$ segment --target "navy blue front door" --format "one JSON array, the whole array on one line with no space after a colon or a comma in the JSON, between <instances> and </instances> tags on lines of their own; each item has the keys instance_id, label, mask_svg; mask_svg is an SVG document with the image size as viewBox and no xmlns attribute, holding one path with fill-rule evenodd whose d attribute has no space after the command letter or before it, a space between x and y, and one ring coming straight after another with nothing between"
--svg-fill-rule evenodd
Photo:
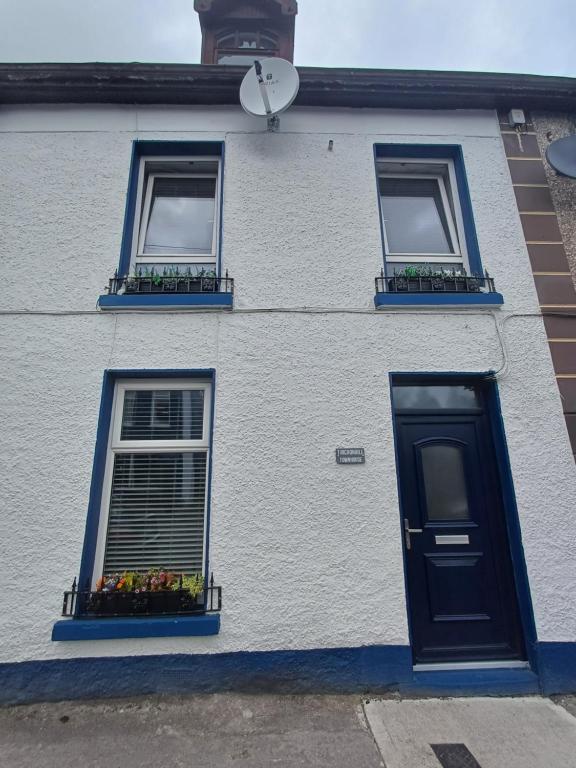
<instances>
[{"instance_id":1,"label":"navy blue front door","mask_svg":"<svg viewBox=\"0 0 576 768\"><path fill-rule=\"evenodd\" d=\"M394 388L395 412L407 581L414 659L416 663L525 659L510 553L489 423L486 415L482 388L470 385L400 386Z\"/></svg>"}]
</instances>

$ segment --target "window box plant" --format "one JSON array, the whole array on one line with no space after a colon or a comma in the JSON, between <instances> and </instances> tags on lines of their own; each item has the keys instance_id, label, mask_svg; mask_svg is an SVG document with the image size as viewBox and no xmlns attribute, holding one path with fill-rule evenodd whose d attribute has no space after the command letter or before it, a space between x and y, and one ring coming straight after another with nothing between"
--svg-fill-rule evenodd
<instances>
[{"instance_id":1,"label":"window box plant","mask_svg":"<svg viewBox=\"0 0 576 768\"><path fill-rule=\"evenodd\" d=\"M480 291L480 280L468 278L464 270L457 270L433 269L430 265L418 266L409 265L399 271L394 270L393 276L388 279L388 290L392 292L453 292ZM470 288L470 283L474 284Z\"/></svg>"},{"instance_id":2,"label":"window box plant","mask_svg":"<svg viewBox=\"0 0 576 768\"><path fill-rule=\"evenodd\" d=\"M138 292L138 281L135 276L127 278L124 284L124 289L125 293L132 294Z\"/></svg>"},{"instance_id":3,"label":"window box plant","mask_svg":"<svg viewBox=\"0 0 576 768\"><path fill-rule=\"evenodd\" d=\"M202 612L204 608L204 578L199 574L191 575L175 574L163 569L156 569L143 573L130 571L103 577L97 581L96 591L87 593L80 605L80 614L89 616L172 615L183 613Z\"/></svg>"}]
</instances>

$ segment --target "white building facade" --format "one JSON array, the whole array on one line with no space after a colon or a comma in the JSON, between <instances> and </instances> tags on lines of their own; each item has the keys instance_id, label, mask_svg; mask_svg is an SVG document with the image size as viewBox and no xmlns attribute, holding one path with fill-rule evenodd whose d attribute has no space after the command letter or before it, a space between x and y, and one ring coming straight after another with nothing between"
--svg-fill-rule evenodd
<instances>
[{"instance_id":1,"label":"white building facade","mask_svg":"<svg viewBox=\"0 0 576 768\"><path fill-rule=\"evenodd\" d=\"M5 701L155 692L228 690L525 692L572 690L576 679L568 663L576 659L574 465L495 110L295 106L281 118L280 131L272 132L235 105L210 106L53 103L5 105L0 112L3 190L0 199L1 253L9 286L2 300L2 606L0 676ZM221 611L101 617L78 595L74 614L61 617L62 595L77 577L77 590L96 592L101 575L157 567L203 575L221 589ZM103 289L115 272L141 282L156 264L157 283L204 268L201 290L117 285L109 295ZM478 278L480 283L426 291L421 282L432 266ZM181 225L173 201L213 200L186 208L195 242L158 243ZM412 219L418 208L426 235L445 239L418 259ZM422 265L418 286L398 284L406 263ZM363 449L364 463L337 463L336 449ZM176 192L158 185L177 178ZM206 590L203 597L218 601L218 590Z\"/></svg>"}]
</instances>

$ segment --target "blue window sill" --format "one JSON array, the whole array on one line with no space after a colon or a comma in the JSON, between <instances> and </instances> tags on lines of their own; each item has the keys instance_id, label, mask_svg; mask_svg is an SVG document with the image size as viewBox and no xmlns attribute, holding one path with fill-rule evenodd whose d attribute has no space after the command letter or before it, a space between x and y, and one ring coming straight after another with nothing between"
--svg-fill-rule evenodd
<instances>
[{"instance_id":1,"label":"blue window sill","mask_svg":"<svg viewBox=\"0 0 576 768\"><path fill-rule=\"evenodd\" d=\"M375 294L374 301L376 308L412 307L436 307L440 306L447 307L499 307L505 302L502 294L495 292L489 293L397 293L379 292Z\"/></svg>"},{"instance_id":2,"label":"blue window sill","mask_svg":"<svg viewBox=\"0 0 576 768\"><path fill-rule=\"evenodd\" d=\"M120 310L139 309L150 310L166 308L174 310L199 308L210 309L233 309L233 294L226 292L212 293L179 294L175 293L165 294L110 294L101 295L98 300L98 305L101 310Z\"/></svg>"},{"instance_id":3,"label":"blue window sill","mask_svg":"<svg viewBox=\"0 0 576 768\"><path fill-rule=\"evenodd\" d=\"M220 615L216 613L197 616L183 616L147 618L73 619L67 619L58 621L54 624L52 632L52 641L60 641L98 640L128 638L201 636L217 635L220 631Z\"/></svg>"}]
</instances>

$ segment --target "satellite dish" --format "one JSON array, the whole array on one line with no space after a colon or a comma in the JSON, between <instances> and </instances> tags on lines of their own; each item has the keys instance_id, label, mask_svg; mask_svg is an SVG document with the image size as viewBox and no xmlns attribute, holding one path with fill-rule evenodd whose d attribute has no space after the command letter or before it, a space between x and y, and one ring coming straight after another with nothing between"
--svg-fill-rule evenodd
<instances>
[{"instance_id":1,"label":"satellite dish","mask_svg":"<svg viewBox=\"0 0 576 768\"><path fill-rule=\"evenodd\" d=\"M576 134L556 140L549 145L546 151L546 157L550 165L559 173L565 176L576 178Z\"/></svg>"},{"instance_id":2,"label":"satellite dish","mask_svg":"<svg viewBox=\"0 0 576 768\"><path fill-rule=\"evenodd\" d=\"M299 78L297 70L289 61L279 58L265 58L260 60L255 60L254 64L245 76L240 88L240 102L245 112L251 116L268 118L268 127L274 131L278 126L277 115L289 108L295 99L299 89Z\"/></svg>"}]
</instances>

